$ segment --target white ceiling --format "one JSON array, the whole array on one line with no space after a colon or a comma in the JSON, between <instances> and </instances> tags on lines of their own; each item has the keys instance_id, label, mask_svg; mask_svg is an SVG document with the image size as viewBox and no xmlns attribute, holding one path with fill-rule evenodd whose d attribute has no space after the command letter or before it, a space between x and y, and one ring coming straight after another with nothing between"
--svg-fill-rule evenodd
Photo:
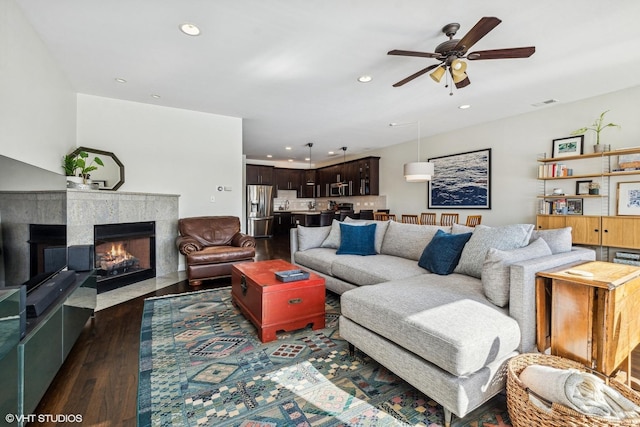
<instances>
[{"instance_id":1,"label":"white ceiling","mask_svg":"<svg viewBox=\"0 0 640 427\"><path fill-rule=\"evenodd\" d=\"M69 78L76 91L87 94L243 118L243 150L249 159L265 159L271 153L274 161L291 158L302 162L309 152L305 144L313 141L313 162L326 160L327 152L346 145L348 155L417 138L416 126L389 128L389 122L421 122L422 137L535 110L532 104L554 98L566 103L640 84L640 1L564 0L543 0L524 2L509 0L150 0L16 0ZM456 38L461 38L482 16L496 16L504 21L474 46L471 51L535 45L536 53L528 59L469 61L467 72L472 84L449 95L449 90L426 75L395 89L392 84L435 62L430 58L387 56L387 51L397 49L433 52L436 46L447 39L440 28L453 21L462 25ZM197 38L184 35L177 28L184 21L198 25L202 32ZM358 83L357 78L366 73L374 78L369 84ZM458 110L460 104L472 104L469 110ZM125 78L127 83L117 83L114 78Z\"/></svg>"}]
</instances>

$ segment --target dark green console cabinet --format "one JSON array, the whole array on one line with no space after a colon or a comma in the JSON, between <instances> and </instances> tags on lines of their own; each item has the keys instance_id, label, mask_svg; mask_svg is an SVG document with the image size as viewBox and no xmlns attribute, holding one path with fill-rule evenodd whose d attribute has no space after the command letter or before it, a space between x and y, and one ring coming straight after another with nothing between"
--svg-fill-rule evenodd
<instances>
[{"instance_id":1,"label":"dark green console cabinet","mask_svg":"<svg viewBox=\"0 0 640 427\"><path fill-rule=\"evenodd\" d=\"M26 334L0 361L0 400L2 404L0 410L1 414L15 414L19 419L10 425L23 425L19 420L21 415L33 414L39 402L65 360L88 320L93 316L97 298L96 277L92 272L76 274L76 283L68 289L39 317L28 320Z\"/></svg>"}]
</instances>

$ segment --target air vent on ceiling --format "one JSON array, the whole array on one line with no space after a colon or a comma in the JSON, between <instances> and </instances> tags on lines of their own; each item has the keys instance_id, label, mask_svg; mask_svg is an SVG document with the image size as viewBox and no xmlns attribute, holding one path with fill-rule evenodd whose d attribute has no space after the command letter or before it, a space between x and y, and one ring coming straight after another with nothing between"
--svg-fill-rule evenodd
<instances>
[{"instance_id":1,"label":"air vent on ceiling","mask_svg":"<svg viewBox=\"0 0 640 427\"><path fill-rule=\"evenodd\" d=\"M532 104L532 106L537 107L553 104L559 102L559 100L555 99L549 99L544 101Z\"/></svg>"}]
</instances>

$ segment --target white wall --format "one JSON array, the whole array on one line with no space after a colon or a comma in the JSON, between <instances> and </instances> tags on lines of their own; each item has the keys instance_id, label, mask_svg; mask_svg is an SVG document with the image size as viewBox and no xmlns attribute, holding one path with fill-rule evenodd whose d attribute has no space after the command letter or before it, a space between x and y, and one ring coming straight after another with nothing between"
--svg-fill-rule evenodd
<instances>
[{"instance_id":1,"label":"white wall","mask_svg":"<svg viewBox=\"0 0 640 427\"><path fill-rule=\"evenodd\" d=\"M234 215L242 218L243 185L242 119L236 118L80 94L78 94L77 145L113 152L125 166L125 184L117 191L144 192L180 195L180 217L207 215ZM217 191L218 186L229 187L232 191ZM210 201L211 196L215 196L215 203Z\"/></svg>"},{"instance_id":2,"label":"white wall","mask_svg":"<svg viewBox=\"0 0 640 427\"><path fill-rule=\"evenodd\" d=\"M461 221L465 221L467 214L483 214L483 224L496 225L519 222L534 223L540 182L536 179L538 153L546 153L550 158L553 139L566 137L575 129L589 125L605 110L612 110L606 115L606 120L621 125L621 129L609 128L601 133L602 142L611 144L613 149L640 145L640 126L638 100L640 96L640 86L569 104L559 104L510 118L467 128L448 133L421 139L421 161L429 158L488 148L492 148L492 210L460 209ZM388 208L398 214L427 212L427 184L405 183L402 174L403 163L416 160L416 140L366 153L380 156L381 178L381 194L386 195ZM585 137L585 153L593 152L594 133L590 132ZM570 181L562 181L568 193L572 192ZM609 201L615 203L615 189ZM428 123L422 123L422 129L428 128ZM452 210L433 210L439 213Z\"/></svg>"},{"instance_id":3,"label":"white wall","mask_svg":"<svg viewBox=\"0 0 640 427\"><path fill-rule=\"evenodd\" d=\"M0 154L62 174L62 156L75 148L76 104L75 93L69 82L52 58L49 52L13 0L0 0Z\"/></svg>"}]
</instances>

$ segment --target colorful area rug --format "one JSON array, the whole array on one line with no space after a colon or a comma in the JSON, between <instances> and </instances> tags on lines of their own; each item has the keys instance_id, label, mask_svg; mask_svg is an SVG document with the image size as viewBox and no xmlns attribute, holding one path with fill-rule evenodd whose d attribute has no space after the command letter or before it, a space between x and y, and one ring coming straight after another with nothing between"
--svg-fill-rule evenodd
<instances>
[{"instance_id":1,"label":"colorful area rug","mask_svg":"<svg viewBox=\"0 0 640 427\"><path fill-rule=\"evenodd\" d=\"M254 427L311 426L423 426L434 427L443 425L442 407L363 354L349 356L346 342L340 338L338 328L339 298L329 292L326 301L326 329L313 331L310 327L290 333L280 332L277 340L263 345L259 340L255 328L231 303L230 287L145 300L140 349L138 400L138 426L226 426ZM510 427L504 396L500 395L463 419L454 418L454 427Z\"/></svg>"}]
</instances>

